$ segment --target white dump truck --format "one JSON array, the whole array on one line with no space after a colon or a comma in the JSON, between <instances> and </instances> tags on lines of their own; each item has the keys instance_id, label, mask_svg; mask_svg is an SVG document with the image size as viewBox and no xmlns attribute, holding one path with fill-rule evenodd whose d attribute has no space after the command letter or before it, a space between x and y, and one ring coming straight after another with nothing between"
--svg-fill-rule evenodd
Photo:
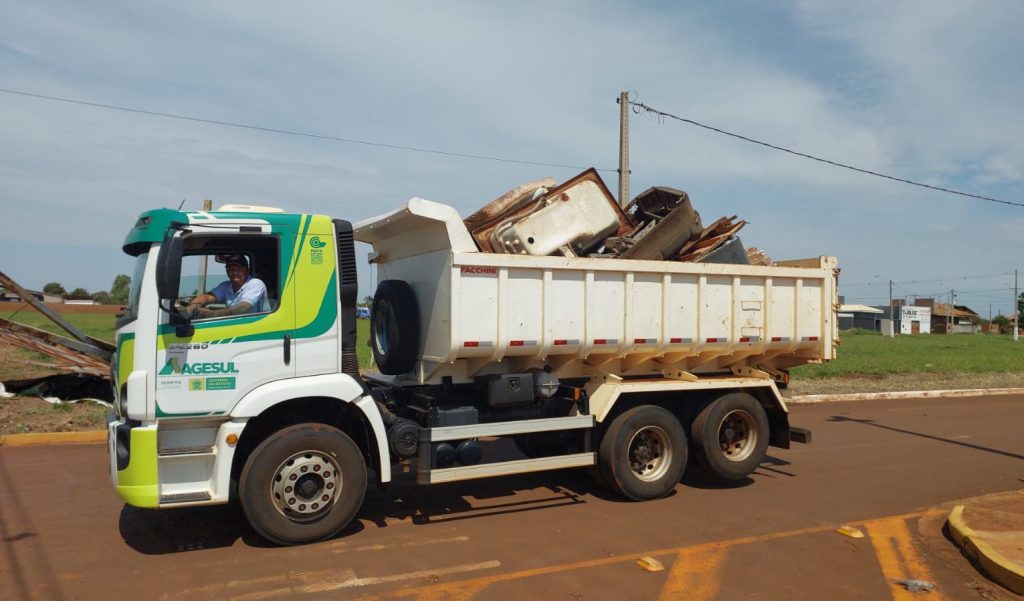
<instances>
[{"instance_id":1,"label":"white dump truck","mask_svg":"<svg viewBox=\"0 0 1024 601\"><path fill-rule=\"evenodd\" d=\"M137 258L129 305L118 321L113 372L117 403L109 424L110 473L118 493L132 506L166 508L239 502L253 527L271 542L294 544L330 538L357 515L369 480L380 486L391 481L402 464L411 466L420 485L586 466L608 488L631 500L655 499L673 491L689 461L726 480L748 477L765 458L767 447L809 441L810 432L791 426L780 390L792 366L831 359L836 345L836 260L830 256L762 266L481 252L454 208L415 198L395 211L354 225L324 216L285 213L263 207L228 206L213 212L152 211L142 214L124 242L124 250ZM216 261L243 254L249 275L265 284L268 303L247 314L213 310L205 317L181 310L223 278ZM372 349L378 371L361 374L356 358L356 265L353 238L370 244L377 280L370 325Z\"/></svg>"}]
</instances>

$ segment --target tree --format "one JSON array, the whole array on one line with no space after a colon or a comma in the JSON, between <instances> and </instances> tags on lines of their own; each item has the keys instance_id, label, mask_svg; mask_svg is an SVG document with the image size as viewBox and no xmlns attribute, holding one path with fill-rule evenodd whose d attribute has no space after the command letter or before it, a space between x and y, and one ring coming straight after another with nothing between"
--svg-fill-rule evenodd
<instances>
[{"instance_id":1,"label":"tree","mask_svg":"<svg viewBox=\"0 0 1024 601\"><path fill-rule=\"evenodd\" d=\"M93 294L92 299L96 302L100 304L113 304L112 301L111 296L108 292L104 291L100 291Z\"/></svg>"},{"instance_id":2,"label":"tree","mask_svg":"<svg viewBox=\"0 0 1024 601\"><path fill-rule=\"evenodd\" d=\"M1024 321L1024 293L1021 293L1017 300L1017 317L1018 324Z\"/></svg>"},{"instance_id":3,"label":"tree","mask_svg":"<svg viewBox=\"0 0 1024 601\"><path fill-rule=\"evenodd\" d=\"M49 294L60 296L64 295L66 292L64 288L60 283L56 282L51 282L44 285L43 290L44 293Z\"/></svg>"},{"instance_id":4,"label":"tree","mask_svg":"<svg viewBox=\"0 0 1024 601\"><path fill-rule=\"evenodd\" d=\"M1009 320L1006 316L998 315L991 320L991 323L995 324L999 326L1001 332L1005 332L1010 330Z\"/></svg>"},{"instance_id":5,"label":"tree","mask_svg":"<svg viewBox=\"0 0 1024 601\"><path fill-rule=\"evenodd\" d=\"M124 274L120 274L115 277L109 293L110 302L114 304L127 304L129 296L130 286L131 281L129 276Z\"/></svg>"},{"instance_id":6,"label":"tree","mask_svg":"<svg viewBox=\"0 0 1024 601\"><path fill-rule=\"evenodd\" d=\"M90 298L90 293L86 289L79 287L72 290L68 296L80 298Z\"/></svg>"}]
</instances>

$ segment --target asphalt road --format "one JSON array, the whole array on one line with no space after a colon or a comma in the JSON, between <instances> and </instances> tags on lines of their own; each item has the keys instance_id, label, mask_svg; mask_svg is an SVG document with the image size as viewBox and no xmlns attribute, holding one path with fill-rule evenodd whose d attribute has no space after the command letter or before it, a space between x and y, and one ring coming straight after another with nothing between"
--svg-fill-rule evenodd
<instances>
[{"instance_id":1,"label":"asphalt road","mask_svg":"<svg viewBox=\"0 0 1024 601\"><path fill-rule=\"evenodd\" d=\"M405 479L368 497L357 523L333 541L296 548L274 548L261 541L232 507L147 511L125 507L110 488L103 445L0 448L0 599L330 599L385 598L494 600L523 598L576 600L627 599L900 599L918 596L893 583L897 578L918 578L936 584L928 599L1020 599L980 577L943 536L941 528L949 504L956 499L1021 488L1024 471L1024 397L988 397L835 403L792 407L792 423L812 429L815 442L786 451L770 448L770 459L750 478L729 488L713 484L691 470L669 498L645 503L624 502L595 486L583 469L421 488ZM855 539L834 532L842 524L854 525L867 536ZM636 560L653 557L664 570L646 571Z\"/></svg>"}]
</instances>

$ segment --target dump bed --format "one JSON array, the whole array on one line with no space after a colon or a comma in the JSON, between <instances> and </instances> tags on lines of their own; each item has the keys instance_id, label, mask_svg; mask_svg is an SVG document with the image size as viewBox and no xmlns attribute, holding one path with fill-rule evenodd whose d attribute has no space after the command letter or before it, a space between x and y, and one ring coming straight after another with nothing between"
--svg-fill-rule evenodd
<instances>
[{"instance_id":1,"label":"dump bed","mask_svg":"<svg viewBox=\"0 0 1024 601\"><path fill-rule=\"evenodd\" d=\"M825 257L761 266L480 253L456 211L445 205L415 198L396 211L356 224L356 239L374 246L369 260L376 266L376 280L403 280L413 289L419 313L419 359L414 369L399 379L421 383L438 383L446 375L457 383L484 373L502 373L547 366L563 377L604 373L623 376L667 373L718 373L748 367L770 371L833 358L837 335L836 259Z\"/></svg>"}]
</instances>

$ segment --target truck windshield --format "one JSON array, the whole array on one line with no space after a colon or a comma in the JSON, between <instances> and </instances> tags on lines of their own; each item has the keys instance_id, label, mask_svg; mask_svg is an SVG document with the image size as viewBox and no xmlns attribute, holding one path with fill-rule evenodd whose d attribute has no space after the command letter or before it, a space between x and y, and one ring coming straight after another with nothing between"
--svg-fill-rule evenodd
<instances>
[{"instance_id":1,"label":"truck windshield","mask_svg":"<svg viewBox=\"0 0 1024 601\"><path fill-rule=\"evenodd\" d=\"M118 318L115 326L119 328L132 322L137 318L139 301L142 281L149 254L148 251L137 256L135 262L133 272L131 277L128 303L123 312Z\"/></svg>"}]
</instances>

